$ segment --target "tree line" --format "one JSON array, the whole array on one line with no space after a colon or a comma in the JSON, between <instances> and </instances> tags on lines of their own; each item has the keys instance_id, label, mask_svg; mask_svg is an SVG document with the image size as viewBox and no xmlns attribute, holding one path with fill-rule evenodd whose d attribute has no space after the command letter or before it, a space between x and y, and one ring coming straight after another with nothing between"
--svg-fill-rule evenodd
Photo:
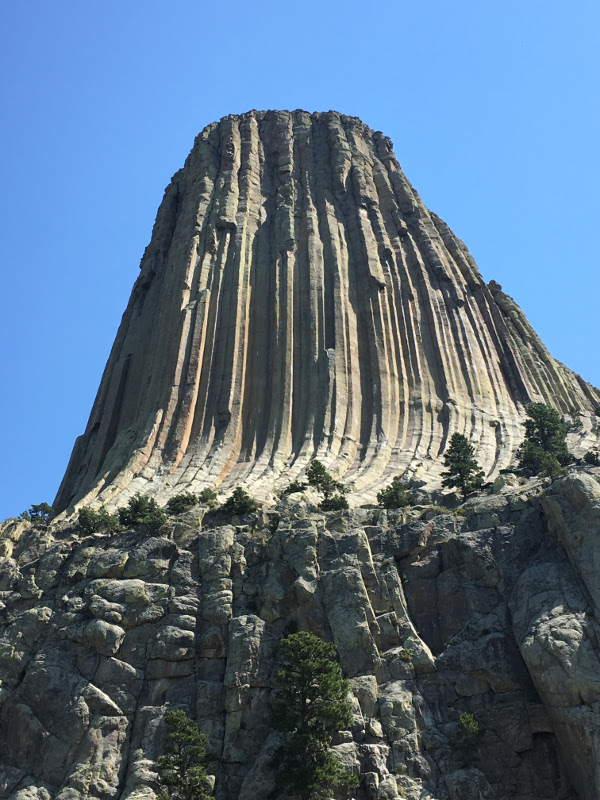
<instances>
[{"instance_id":1,"label":"tree line","mask_svg":"<svg viewBox=\"0 0 600 800\"><path fill-rule=\"evenodd\" d=\"M119 509L116 514L110 514L104 509L83 508L79 512L78 523L83 533L116 532L129 527L135 527L148 533L157 533L163 529L169 516L183 513L200 504L223 516L237 516L257 511L258 503L239 485L227 500L219 506L216 492L208 488L197 494L189 492L180 493L169 499L163 510L153 498L138 494L129 499L127 506ZM569 451L566 440L568 429L559 412L543 403L532 403L526 408L525 437L517 452L517 466L504 472L518 471L527 476L539 476L553 480L567 473L566 467L576 460ZM464 499L484 488L484 473L475 456L474 448L464 434L454 433L443 457L445 469L442 473L442 485L446 488L458 490ZM307 469L304 481L294 481L279 493L281 497L311 488L322 496L318 507L324 511L346 510L349 506L346 496L350 489L333 477L319 460L314 459ZM378 504L385 509L401 509L413 504L410 490L397 475L389 485L377 493ZM53 509L46 503L41 503L22 513L21 518L43 525L51 521L54 515ZM595 451L588 451L582 461L591 466L600 466L600 454Z\"/></svg>"}]
</instances>

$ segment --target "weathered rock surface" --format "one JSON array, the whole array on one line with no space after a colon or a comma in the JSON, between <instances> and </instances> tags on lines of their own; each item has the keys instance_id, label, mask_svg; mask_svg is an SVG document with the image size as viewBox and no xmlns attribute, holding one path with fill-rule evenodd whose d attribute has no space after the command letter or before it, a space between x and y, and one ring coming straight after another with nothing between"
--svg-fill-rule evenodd
<instances>
[{"instance_id":1,"label":"weathered rock surface","mask_svg":"<svg viewBox=\"0 0 600 800\"><path fill-rule=\"evenodd\" d=\"M594 567L600 535L600 469L578 468L538 497L520 486L470 501L466 517L360 509L324 515L303 502L285 503L274 513L250 516L212 530L200 529L186 515L171 523L171 536L144 537L136 531L85 538L66 524L39 529L13 520L0 527L0 603L0 797L12 800L154 799L153 762L162 749L166 704L185 708L199 720L219 758L214 770L218 800L262 800L273 786L268 763L279 741L270 723L272 681L277 643L286 632L306 629L335 642L351 684L354 724L334 746L347 767L361 776L356 800L391 800L403 795L414 800L595 800L600 794L600 655L598 623L599 572ZM483 731L478 742L467 749L461 741L458 719L463 712L472 713Z\"/></svg>"},{"instance_id":2,"label":"weathered rock surface","mask_svg":"<svg viewBox=\"0 0 600 800\"><path fill-rule=\"evenodd\" d=\"M439 482L440 457L454 431L468 435L488 476L494 477L510 462L521 439L525 403L540 399L582 422L569 444L579 456L598 439L600 393L551 357L513 300L493 281L486 285L465 245L423 203L400 169L389 139L353 118L334 113L254 111L209 125L198 137L183 169L175 175L166 193L84 435L78 439L54 507L61 510L77 502L122 505L138 490L164 501L177 492L242 483L261 499L299 475L315 456L353 488L354 497L368 502L391 476L401 473L435 487Z\"/></svg>"},{"instance_id":3,"label":"weathered rock surface","mask_svg":"<svg viewBox=\"0 0 600 800\"><path fill-rule=\"evenodd\" d=\"M515 458L526 403L541 399L572 418L569 446L579 455L598 444L600 393L551 357L519 309L494 281L486 286L465 246L424 205L401 171L388 139L349 116L295 112L252 112L207 126L168 187L84 435L78 439L57 499L58 521L44 529L16 519L0 526L0 800L154 800L157 787L153 765L163 746L165 709L181 706L198 719L218 757L213 769L217 800L266 800L274 784L269 762L281 742L270 721L277 644L289 631L307 630L335 643L350 684L354 723L333 743L339 759L361 778L354 800L596 800L600 795L600 469L580 467L545 491L499 472ZM138 531L82 537L72 510L88 504L114 509L138 491L164 501L178 492L243 485L268 502L317 457L349 487L353 504L372 500L389 478L403 473L422 494L438 489L445 445L456 431L467 434L493 487L463 506L464 517L436 510L395 513L367 507L325 515L301 495L290 495L264 512L203 527L205 508L171 519L167 535L146 537ZM475 716L481 735L469 744L459 730L463 712Z\"/></svg>"}]
</instances>

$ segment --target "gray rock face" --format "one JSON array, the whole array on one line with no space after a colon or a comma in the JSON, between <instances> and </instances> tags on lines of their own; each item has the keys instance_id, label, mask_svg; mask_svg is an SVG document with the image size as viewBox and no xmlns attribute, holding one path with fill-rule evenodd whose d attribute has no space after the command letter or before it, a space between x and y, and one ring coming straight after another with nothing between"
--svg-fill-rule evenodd
<instances>
[{"instance_id":1,"label":"gray rock face","mask_svg":"<svg viewBox=\"0 0 600 800\"><path fill-rule=\"evenodd\" d=\"M598 438L600 393L551 357L520 310L495 281L485 285L465 245L423 203L400 169L389 139L353 118L332 113L254 111L209 125L198 137L188 158L167 189L85 432L78 441L54 506L61 510L75 503L121 505L138 490L164 501L177 492L244 484L260 499L300 475L315 456L352 487L355 499L370 502L391 476L404 473L430 487L439 485L440 456L454 431L468 435L489 478L508 465L521 438L525 403L538 399L580 418L582 426L569 443L578 455L591 448Z\"/></svg>"},{"instance_id":2,"label":"gray rock face","mask_svg":"<svg viewBox=\"0 0 600 800\"><path fill-rule=\"evenodd\" d=\"M40 530L20 521L0 527L0 603L0 799L81 800L85 798L154 799L156 786L152 763L162 749L165 709L180 705L199 720L219 758L214 767L218 800L264 800L273 786L269 762L280 740L271 725L271 695L277 643L291 629L308 630L336 643L344 672L350 677L353 729L341 733L333 746L347 768L361 777L355 800L385 800L404 796L416 800L595 800L600 794L600 657L597 602L600 578L593 566L600 537L600 469L578 469L533 499L512 493L482 497L471 504L467 519L448 514L427 515L360 509L323 515L302 502L282 503L277 515L259 515L210 530L185 523L185 515L171 525L173 538L127 533L86 537L64 524ZM458 720L467 711L480 724L480 737L466 746Z\"/></svg>"},{"instance_id":3,"label":"gray rock face","mask_svg":"<svg viewBox=\"0 0 600 800\"><path fill-rule=\"evenodd\" d=\"M526 403L539 399L580 420L568 442L578 456L598 442L600 393L551 357L516 305L494 281L486 286L466 248L422 202L403 174L387 138L348 116L299 112L252 112L207 126L168 187L84 435L77 442L54 506L65 513L44 529L16 520L0 526L0 800L155 800L157 786L153 765L163 746L165 709L181 706L199 721L219 759L213 764L217 800L266 800L274 784L270 764L281 740L270 721L277 643L293 629L311 631L335 644L350 685L354 722L332 745L346 768L361 778L354 800L596 800L600 795L600 550L600 469L577 468L539 497L498 472L514 459ZM284 498L275 510L203 528L203 509L172 519L168 536L144 537L139 531L82 537L70 512L85 505L117 507L138 491L164 502L178 492L243 485L260 499L269 500L317 458L349 487L352 503L370 502L391 477L402 473L426 493L439 488L443 449L455 431L468 435L494 488L465 505L466 518L434 511L397 513L365 508L324 515L299 494ZM462 714L473 714L480 734L470 740L461 730Z\"/></svg>"}]
</instances>

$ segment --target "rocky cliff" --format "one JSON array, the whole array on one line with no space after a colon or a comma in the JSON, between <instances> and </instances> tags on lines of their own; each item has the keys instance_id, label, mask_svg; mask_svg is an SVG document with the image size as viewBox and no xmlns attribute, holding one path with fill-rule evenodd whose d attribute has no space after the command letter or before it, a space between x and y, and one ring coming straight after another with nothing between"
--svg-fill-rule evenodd
<instances>
[{"instance_id":1,"label":"rocky cliff","mask_svg":"<svg viewBox=\"0 0 600 800\"><path fill-rule=\"evenodd\" d=\"M540 400L559 409L573 424L568 443L578 456L598 444L600 393L551 357L516 305L496 283L485 284L464 244L422 202L398 166L389 140L352 117L298 112L252 112L210 125L199 135L185 165L168 187L89 420L77 443L55 503L59 516L48 526L14 519L0 525L0 800L156 800L155 760L163 747L165 710L181 706L199 721L217 757L213 770L216 800L267 800L274 781L269 762L280 741L270 722L276 645L289 632L308 630L335 644L351 687L354 722L333 744L347 768L361 778L353 800L596 800L600 795L600 468L577 466L550 487L503 474L521 440L525 405ZM115 508L139 491L163 503L174 494L211 488L226 492L239 483L265 502L262 511L241 518L212 516L204 506L172 519L162 535L148 536L136 529L85 536L74 512L84 506ZM423 506L397 513L367 504L393 476L410 478L421 500L439 487L443 452L453 432L467 434L493 487L452 512ZM276 499L275 491L301 475L315 457L350 488L351 510L323 513L305 494ZM472 713L479 733L466 740L459 720Z\"/></svg>"},{"instance_id":2,"label":"rocky cliff","mask_svg":"<svg viewBox=\"0 0 600 800\"><path fill-rule=\"evenodd\" d=\"M270 723L274 651L281 636L298 628L335 642L352 687L353 729L340 732L335 748L347 767L361 777L355 800L596 800L600 795L600 656L598 614L600 598L600 468L577 468L544 492L539 482L502 486L465 504L460 515L420 508L400 513L365 508L325 514L296 494L269 510L211 528L202 525L205 508L172 519L168 535L146 538L138 531L85 537L69 522L38 529L23 521L9 521L0 528L0 683L0 797L12 800L153 799L156 786L152 765L162 747L166 705L183 706L199 720L219 758L213 769L218 800L262 800L273 786L268 762L279 740ZM465 749L458 720L463 712L473 713L482 735Z\"/></svg>"},{"instance_id":3,"label":"rocky cliff","mask_svg":"<svg viewBox=\"0 0 600 800\"><path fill-rule=\"evenodd\" d=\"M86 429L77 442L55 505L59 510L77 504L122 505L137 490L163 501L176 492L243 483L262 499L301 473L315 456L352 487L355 501L369 501L390 477L399 473L430 487L439 483L440 457L454 431L468 435L489 478L508 466L522 437L524 405L540 399L583 423L571 444L578 455L597 441L599 393L551 357L517 306L494 281L486 285L467 249L438 217L427 210L401 170L389 139L353 118L334 113L252 112L210 125L199 135L184 166L168 187Z\"/></svg>"}]
</instances>

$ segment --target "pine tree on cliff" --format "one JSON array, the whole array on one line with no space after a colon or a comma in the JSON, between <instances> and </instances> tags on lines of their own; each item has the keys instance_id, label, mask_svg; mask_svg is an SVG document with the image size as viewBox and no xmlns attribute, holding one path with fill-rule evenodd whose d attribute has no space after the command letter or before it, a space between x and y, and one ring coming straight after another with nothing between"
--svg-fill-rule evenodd
<instances>
[{"instance_id":1,"label":"pine tree on cliff","mask_svg":"<svg viewBox=\"0 0 600 800\"><path fill-rule=\"evenodd\" d=\"M483 486L484 474L474 456L474 449L465 436L456 432L452 437L449 448L444 456L446 470L442 472L443 478L442 485L451 488L458 488L462 491L463 499Z\"/></svg>"},{"instance_id":2,"label":"pine tree on cliff","mask_svg":"<svg viewBox=\"0 0 600 800\"><path fill-rule=\"evenodd\" d=\"M210 789L206 768L213 759L207 749L208 741L206 735L200 731L196 722L189 717L184 710L169 710L164 717L168 731L165 741L163 754L157 759L156 766L160 787L159 800L210 800L212 793Z\"/></svg>"},{"instance_id":3,"label":"pine tree on cliff","mask_svg":"<svg viewBox=\"0 0 600 800\"><path fill-rule=\"evenodd\" d=\"M323 494L324 498L319 505L321 509L327 511L332 511L346 509L348 508L348 503L344 496L347 490L341 482L335 480L320 461L315 459L311 463L306 473L308 484Z\"/></svg>"},{"instance_id":4,"label":"pine tree on cliff","mask_svg":"<svg viewBox=\"0 0 600 800\"><path fill-rule=\"evenodd\" d=\"M314 800L331 797L333 787L348 787L357 785L356 777L346 772L341 763L329 749L334 736L341 730L347 729L352 725L353 717L348 700L349 682L343 678L334 646L307 632L299 632L281 641L279 652L283 664L275 675L276 691L273 722L276 728L284 734L285 742L275 756L276 784L273 797L286 797L297 794L302 800Z\"/></svg>"},{"instance_id":5,"label":"pine tree on cliff","mask_svg":"<svg viewBox=\"0 0 600 800\"><path fill-rule=\"evenodd\" d=\"M566 473L565 466L573 461L573 456L569 451L566 441L567 429L560 416L559 412L543 403L531 403L527 408L528 419L524 422L525 430L525 438L517 452L520 468L533 475L540 475L553 479Z\"/></svg>"}]
</instances>

